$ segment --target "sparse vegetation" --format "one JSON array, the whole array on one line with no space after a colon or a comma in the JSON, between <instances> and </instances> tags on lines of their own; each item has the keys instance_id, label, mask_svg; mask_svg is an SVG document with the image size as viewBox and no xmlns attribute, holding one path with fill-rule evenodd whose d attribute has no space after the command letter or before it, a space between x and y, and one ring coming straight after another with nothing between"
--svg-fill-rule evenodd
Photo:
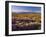
<instances>
[{"instance_id":1,"label":"sparse vegetation","mask_svg":"<svg viewBox=\"0 0 46 37\"><path fill-rule=\"evenodd\" d=\"M40 29L41 26L41 14L37 14L37 13L36 14L32 13L32 14L16 14L16 13L12 13L12 19L13 19L12 22L13 22L13 20L15 21L15 24L14 25L16 25L15 28L17 27L20 27L14 30L16 30L18 29L18 30L24 30L25 27L26 29L31 29L32 30L34 28L34 31L35 29ZM22 27L22 29L21 28ZM15 20L14 19L15 19ZM34 24L33 23L34 23ZM14 28L14 27L13 28Z\"/></svg>"}]
</instances>

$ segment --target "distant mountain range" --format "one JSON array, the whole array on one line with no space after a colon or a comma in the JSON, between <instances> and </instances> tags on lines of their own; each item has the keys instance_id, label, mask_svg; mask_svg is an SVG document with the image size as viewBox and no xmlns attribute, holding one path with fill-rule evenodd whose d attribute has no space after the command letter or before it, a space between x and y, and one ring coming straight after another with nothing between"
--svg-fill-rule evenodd
<instances>
[{"instance_id":1,"label":"distant mountain range","mask_svg":"<svg viewBox=\"0 0 46 37\"><path fill-rule=\"evenodd\" d=\"M42 14L39 12L18 12L15 14ZM14 11L13 13L15 13Z\"/></svg>"}]
</instances>

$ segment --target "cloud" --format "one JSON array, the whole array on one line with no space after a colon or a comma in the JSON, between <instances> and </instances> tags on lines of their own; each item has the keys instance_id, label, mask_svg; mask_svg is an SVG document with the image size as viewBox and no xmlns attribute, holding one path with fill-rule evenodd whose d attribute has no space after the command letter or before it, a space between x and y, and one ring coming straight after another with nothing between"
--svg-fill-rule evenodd
<instances>
[{"instance_id":1,"label":"cloud","mask_svg":"<svg viewBox=\"0 0 46 37\"><path fill-rule=\"evenodd\" d=\"M27 10L12 10L12 12L20 13L27 12L39 13L41 13L41 11L37 11Z\"/></svg>"},{"instance_id":2,"label":"cloud","mask_svg":"<svg viewBox=\"0 0 46 37\"><path fill-rule=\"evenodd\" d=\"M39 13L42 11L35 11L33 12Z\"/></svg>"},{"instance_id":3,"label":"cloud","mask_svg":"<svg viewBox=\"0 0 46 37\"><path fill-rule=\"evenodd\" d=\"M15 13L24 12L32 12L32 10L12 10L12 12L17 12Z\"/></svg>"}]
</instances>

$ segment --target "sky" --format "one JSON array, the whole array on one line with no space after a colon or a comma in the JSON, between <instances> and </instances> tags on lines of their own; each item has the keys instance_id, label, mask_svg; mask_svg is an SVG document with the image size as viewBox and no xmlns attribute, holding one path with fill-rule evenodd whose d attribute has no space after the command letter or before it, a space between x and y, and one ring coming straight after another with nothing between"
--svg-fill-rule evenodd
<instances>
[{"instance_id":1,"label":"sky","mask_svg":"<svg viewBox=\"0 0 46 37\"><path fill-rule=\"evenodd\" d=\"M24 12L41 12L41 7L37 7L31 6L20 6L12 5L12 9L11 7L12 12L17 12L15 13Z\"/></svg>"}]
</instances>

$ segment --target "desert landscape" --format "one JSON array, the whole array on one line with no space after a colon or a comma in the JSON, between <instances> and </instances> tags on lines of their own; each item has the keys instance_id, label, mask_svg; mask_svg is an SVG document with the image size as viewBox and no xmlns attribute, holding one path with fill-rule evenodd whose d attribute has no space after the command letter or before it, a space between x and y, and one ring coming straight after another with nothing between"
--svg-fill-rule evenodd
<instances>
[{"instance_id":1,"label":"desert landscape","mask_svg":"<svg viewBox=\"0 0 46 37\"><path fill-rule=\"evenodd\" d=\"M38 6L34 7L36 6L20 6L12 5L11 9L12 17L12 31L16 31L23 30L40 30L41 28L41 7L36 7Z\"/></svg>"},{"instance_id":2,"label":"desert landscape","mask_svg":"<svg viewBox=\"0 0 46 37\"><path fill-rule=\"evenodd\" d=\"M39 13L28 13L30 14L26 13L22 14L24 13L18 14L17 14L14 12L12 12L12 31L21 30L37 30L41 29L41 14Z\"/></svg>"}]
</instances>

